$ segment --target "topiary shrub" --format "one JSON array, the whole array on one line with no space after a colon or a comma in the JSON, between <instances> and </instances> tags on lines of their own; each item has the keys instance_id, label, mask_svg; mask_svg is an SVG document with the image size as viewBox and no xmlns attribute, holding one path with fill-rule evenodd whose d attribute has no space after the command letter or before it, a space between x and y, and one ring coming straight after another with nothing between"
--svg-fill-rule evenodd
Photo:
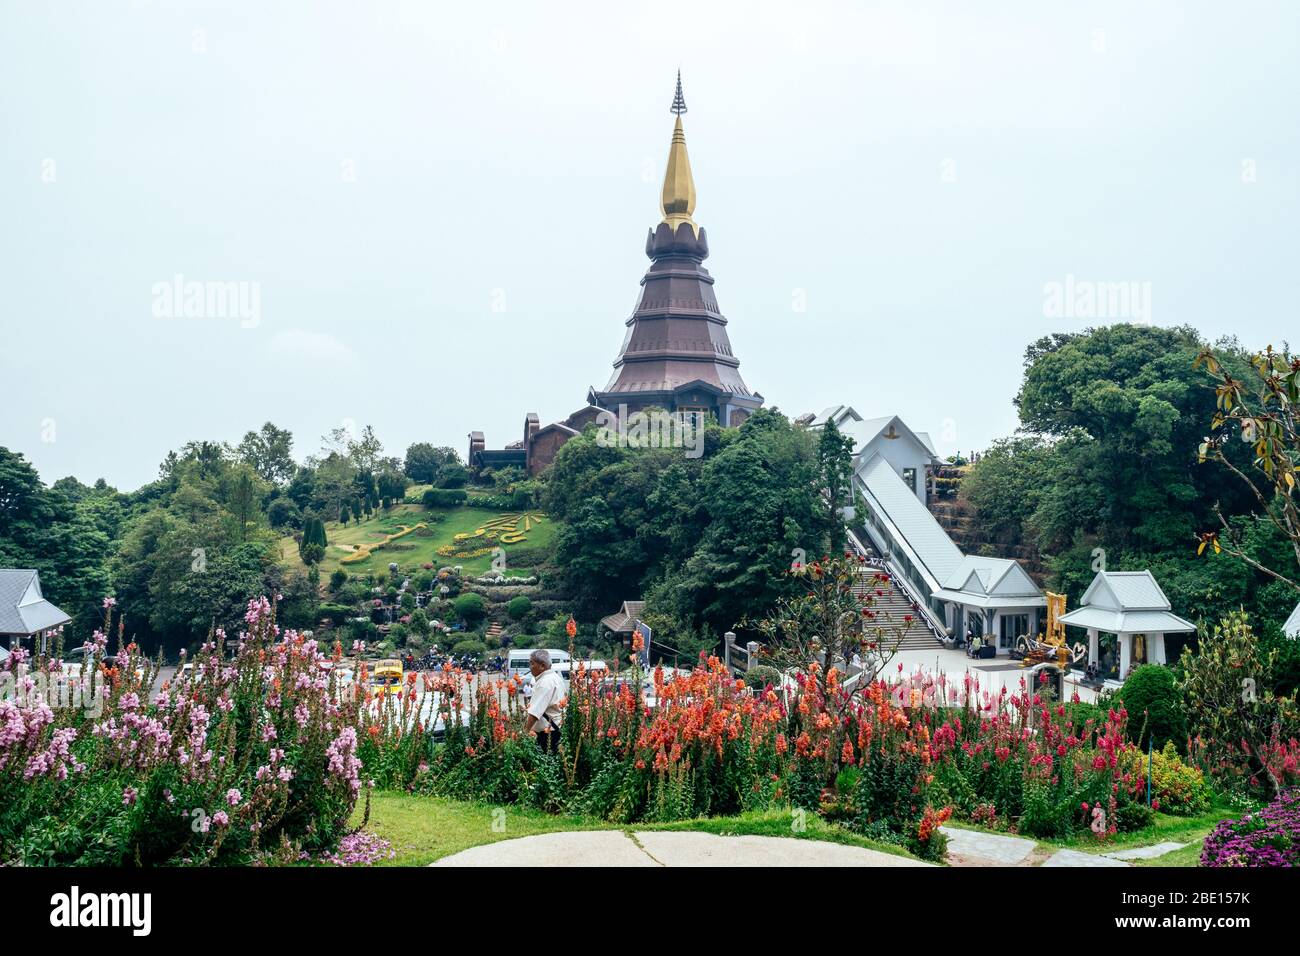
<instances>
[{"instance_id":1,"label":"topiary shrub","mask_svg":"<svg viewBox=\"0 0 1300 956\"><path fill-rule=\"evenodd\" d=\"M463 654L480 655L486 652L487 648L483 641L475 639L466 639L456 643L452 649L454 654Z\"/></svg>"},{"instance_id":2,"label":"topiary shrub","mask_svg":"<svg viewBox=\"0 0 1300 956\"><path fill-rule=\"evenodd\" d=\"M1130 675L1117 695L1128 711L1128 731L1130 739L1145 750L1150 736L1156 750L1162 749L1166 742L1172 741L1180 753L1184 750L1187 737L1187 720L1183 704L1183 696L1173 671L1163 665L1148 664L1137 667Z\"/></svg>"},{"instance_id":3,"label":"topiary shrub","mask_svg":"<svg viewBox=\"0 0 1300 956\"><path fill-rule=\"evenodd\" d=\"M483 597L475 593L466 593L458 596L453 602L453 608L457 616L468 623L472 624L482 619L485 613L486 605Z\"/></svg>"},{"instance_id":4,"label":"topiary shrub","mask_svg":"<svg viewBox=\"0 0 1300 956\"><path fill-rule=\"evenodd\" d=\"M780 673L776 668L766 665L757 665L752 667L745 673L744 680L747 686L756 690L762 690L768 686L779 686L780 680Z\"/></svg>"},{"instance_id":5,"label":"topiary shrub","mask_svg":"<svg viewBox=\"0 0 1300 956\"><path fill-rule=\"evenodd\" d=\"M522 618L530 612L532 605L531 600L526 596L521 595L513 598L507 603L507 612L511 618L517 620Z\"/></svg>"},{"instance_id":6,"label":"topiary shrub","mask_svg":"<svg viewBox=\"0 0 1300 956\"><path fill-rule=\"evenodd\" d=\"M444 508L457 506L463 504L469 495L462 489L433 488L426 491L422 497L422 503L425 508Z\"/></svg>"}]
</instances>

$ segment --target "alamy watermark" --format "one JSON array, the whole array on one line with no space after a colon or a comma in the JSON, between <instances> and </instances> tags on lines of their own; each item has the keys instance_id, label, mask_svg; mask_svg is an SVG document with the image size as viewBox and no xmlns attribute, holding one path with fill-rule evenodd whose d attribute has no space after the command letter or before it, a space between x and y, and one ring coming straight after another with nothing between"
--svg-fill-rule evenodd
<instances>
[{"instance_id":1,"label":"alamy watermark","mask_svg":"<svg viewBox=\"0 0 1300 956\"><path fill-rule=\"evenodd\" d=\"M152 286L152 314L157 319L238 319L242 328L256 328L261 322L261 284L255 281L226 281L188 280L178 272L170 281L159 281Z\"/></svg>"},{"instance_id":2,"label":"alamy watermark","mask_svg":"<svg viewBox=\"0 0 1300 956\"><path fill-rule=\"evenodd\" d=\"M1150 325L1152 321L1151 281L1098 281L1077 279L1073 274L1067 274L1063 281L1051 280L1043 286L1043 315L1051 319L1102 319L1131 322L1135 324Z\"/></svg>"}]
</instances>

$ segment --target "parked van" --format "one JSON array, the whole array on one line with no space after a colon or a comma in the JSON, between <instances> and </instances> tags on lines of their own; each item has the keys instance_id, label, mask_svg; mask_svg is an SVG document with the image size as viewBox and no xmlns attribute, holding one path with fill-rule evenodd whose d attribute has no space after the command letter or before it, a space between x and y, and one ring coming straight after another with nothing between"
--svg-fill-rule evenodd
<instances>
[{"instance_id":1,"label":"parked van","mask_svg":"<svg viewBox=\"0 0 1300 956\"><path fill-rule=\"evenodd\" d=\"M505 676L509 677L518 676L530 676L529 659L533 649L510 649L507 655ZM570 669L570 657L568 652L555 649L547 649L550 656L552 667L568 682Z\"/></svg>"}]
</instances>

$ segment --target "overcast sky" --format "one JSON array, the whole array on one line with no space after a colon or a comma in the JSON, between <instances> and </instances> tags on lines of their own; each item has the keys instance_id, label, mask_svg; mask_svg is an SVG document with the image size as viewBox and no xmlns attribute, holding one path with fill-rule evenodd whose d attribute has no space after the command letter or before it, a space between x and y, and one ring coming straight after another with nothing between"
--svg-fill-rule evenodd
<instances>
[{"instance_id":1,"label":"overcast sky","mask_svg":"<svg viewBox=\"0 0 1300 956\"><path fill-rule=\"evenodd\" d=\"M947 452L977 448L1013 431L1024 346L1047 332L1080 330L1097 320L1048 312L1051 283L1138 282L1127 318L1238 336L1251 346L1297 338L1299 7L1293 3L670 3L124 2L42 3L0 0L0 444L27 454L47 482L68 474L129 489L154 478L166 452L194 438L233 441L268 419L293 431L301 459L335 426L373 424L390 455L421 439L463 449L473 428L495 448L520 436L526 411L554 421L584 404L587 387L606 383L643 275L645 230L654 225L672 123L668 110L679 65L689 111L684 121L715 286L746 383L790 415L846 401L866 415L898 413ZM188 282L245 283L256 314L188 318L161 297L178 274Z\"/></svg>"}]
</instances>

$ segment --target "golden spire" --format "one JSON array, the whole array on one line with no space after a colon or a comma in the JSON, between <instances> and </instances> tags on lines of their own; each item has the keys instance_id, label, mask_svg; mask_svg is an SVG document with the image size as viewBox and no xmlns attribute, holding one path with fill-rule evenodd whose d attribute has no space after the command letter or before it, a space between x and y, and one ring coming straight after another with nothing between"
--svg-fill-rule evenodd
<instances>
[{"instance_id":1,"label":"golden spire","mask_svg":"<svg viewBox=\"0 0 1300 956\"><path fill-rule=\"evenodd\" d=\"M677 116L666 167L661 206L665 221L675 233L680 223L689 223L697 237L700 230L691 217L695 207L696 195L680 115L687 111L682 91L679 69L674 100L670 111Z\"/></svg>"}]
</instances>

